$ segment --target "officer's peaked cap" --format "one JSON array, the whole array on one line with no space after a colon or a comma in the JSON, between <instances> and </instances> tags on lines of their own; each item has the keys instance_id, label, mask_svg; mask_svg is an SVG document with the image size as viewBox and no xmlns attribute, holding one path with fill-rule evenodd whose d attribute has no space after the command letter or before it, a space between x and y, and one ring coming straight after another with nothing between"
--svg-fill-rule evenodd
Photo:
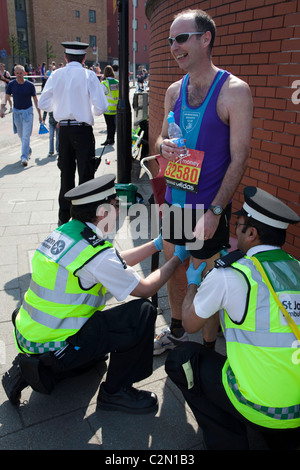
<instances>
[{"instance_id":1,"label":"officer's peaked cap","mask_svg":"<svg viewBox=\"0 0 300 470\"><path fill-rule=\"evenodd\" d=\"M63 42L61 43L64 48L65 46L65 53L67 54L78 55L82 55L86 54L87 51L86 50L89 46L89 44L81 42L75 41L71 42Z\"/></svg>"},{"instance_id":2,"label":"officer's peaked cap","mask_svg":"<svg viewBox=\"0 0 300 470\"><path fill-rule=\"evenodd\" d=\"M78 186L67 192L64 196L67 200L71 201L72 205L84 205L92 203L99 202L116 193L114 182L116 177L112 174L107 174L93 179L86 182Z\"/></svg>"},{"instance_id":3,"label":"officer's peaked cap","mask_svg":"<svg viewBox=\"0 0 300 470\"><path fill-rule=\"evenodd\" d=\"M242 210L236 212L237 215L245 215L269 226L279 229L286 229L289 224L295 224L300 221L300 217L293 210L280 200L267 192L259 188L250 186L244 188L244 202Z\"/></svg>"}]
</instances>

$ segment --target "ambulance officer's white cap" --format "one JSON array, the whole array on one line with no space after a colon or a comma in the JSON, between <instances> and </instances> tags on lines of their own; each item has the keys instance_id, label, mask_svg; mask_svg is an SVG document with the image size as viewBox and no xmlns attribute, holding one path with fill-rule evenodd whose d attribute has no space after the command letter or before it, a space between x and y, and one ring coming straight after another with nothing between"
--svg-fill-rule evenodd
<instances>
[{"instance_id":1,"label":"ambulance officer's white cap","mask_svg":"<svg viewBox=\"0 0 300 470\"><path fill-rule=\"evenodd\" d=\"M67 54L78 55L82 55L86 54L87 51L86 50L89 46L89 44L81 42L75 41L71 41L73 42L63 42L61 43L64 48L65 46L65 53Z\"/></svg>"},{"instance_id":2,"label":"ambulance officer's white cap","mask_svg":"<svg viewBox=\"0 0 300 470\"><path fill-rule=\"evenodd\" d=\"M242 210L235 212L238 215L246 215L260 222L277 229L287 229L289 224L295 224L299 222L300 218L297 213L276 197L261 189L253 186L249 186L244 189L244 202Z\"/></svg>"},{"instance_id":3,"label":"ambulance officer's white cap","mask_svg":"<svg viewBox=\"0 0 300 470\"><path fill-rule=\"evenodd\" d=\"M65 193L64 197L71 202L73 206L78 205L86 205L88 204L102 201L109 197L114 196L116 193L115 184L114 184L116 176L112 174L107 174L93 179L86 182L80 185Z\"/></svg>"}]
</instances>

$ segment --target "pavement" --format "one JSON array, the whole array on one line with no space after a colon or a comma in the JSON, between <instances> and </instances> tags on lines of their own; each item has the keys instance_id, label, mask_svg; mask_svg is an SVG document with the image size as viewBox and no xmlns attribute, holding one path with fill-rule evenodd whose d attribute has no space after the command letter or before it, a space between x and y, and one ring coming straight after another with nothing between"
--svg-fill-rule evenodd
<instances>
[{"instance_id":1,"label":"pavement","mask_svg":"<svg viewBox=\"0 0 300 470\"><path fill-rule=\"evenodd\" d=\"M107 367L105 362L77 378L68 379L58 384L51 396L36 393L29 387L22 392L21 404L17 407L12 406L0 384L0 450L103 450L103 458L111 451L127 451L127 455L134 455L134 451L148 450L155 455L164 450L188 454L204 450L203 437L192 413L178 390L166 375L164 365L167 353L153 358L153 375L135 386L156 392L159 400L159 408L156 414L144 415L131 415L118 412L98 411L96 405L99 386L105 376ZM38 135L38 116L35 109L34 128L31 139L32 154L28 167L24 168L20 161L20 143L12 128L12 114L7 114L0 122L0 139L1 147L0 170L0 332L0 378L9 368L16 354L11 319L12 312L21 302L30 282L31 268L30 260L40 242L57 227L58 213L59 171L57 167L56 157L48 157L49 135ZM143 196L142 211L149 210L148 200L152 193L150 182L138 159L133 161L132 182L138 186L138 192ZM113 243L119 251L135 246L145 241L131 236L132 217L126 216L122 225L113 236ZM108 173L117 173L117 145L106 147L96 176ZM158 293L159 312L156 325L157 334L168 324L171 316L165 285ZM104 117L95 117L94 131L96 142L96 154L100 156L102 149L101 143L106 139L106 128ZM141 276L147 276L151 271L151 260L147 259L136 267ZM217 337L216 351L225 354L224 337ZM253 437L253 449L263 449L260 439ZM115 298L108 298L107 306L112 306L118 303ZM190 339L202 342L201 333L197 333ZM164 263L164 256L160 253L160 263ZM110 164L105 163L106 158L110 160ZM140 225L146 230L143 221Z\"/></svg>"}]
</instances>

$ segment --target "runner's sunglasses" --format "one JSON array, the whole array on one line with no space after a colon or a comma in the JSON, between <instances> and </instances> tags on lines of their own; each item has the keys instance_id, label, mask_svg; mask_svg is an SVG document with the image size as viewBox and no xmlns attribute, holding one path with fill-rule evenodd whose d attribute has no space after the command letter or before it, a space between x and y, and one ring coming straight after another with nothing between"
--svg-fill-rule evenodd
<instances>
[{"instance_id":1,"label":"runner's sunglasses","mask_svg":"<svg viewBox=\"0 0 300 470\"><path fill-rule=\"evenodd\" d=\"M206 33L204 32L193 32L189 33L182 33L173 38L171 37L168 38L168 42L171 47L176 39L177 44L182 44L188 41L192 35L202 35Z\"/></svg>"}]
</instances>

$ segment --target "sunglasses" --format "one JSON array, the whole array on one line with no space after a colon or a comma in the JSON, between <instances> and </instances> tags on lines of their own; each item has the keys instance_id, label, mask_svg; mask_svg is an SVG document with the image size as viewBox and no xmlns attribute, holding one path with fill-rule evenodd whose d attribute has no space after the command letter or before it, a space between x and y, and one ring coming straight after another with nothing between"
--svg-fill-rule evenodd
<instances>
[{"instance_id":1,"label":"sunglasses","mask_svg":"<svg viewBox=\"0 0 300 470\"><path fill-rule=\"evenodd\" d=\"M116 195L111 196L113 197L108 198L108 202L109 204L114 206L117 209L119 209L120 201L118 196Z\"/></svg>"},{"instance_id":2,"label":"sunglasses","mask_svg":"<svg viewBox=\"0 0 300 470\"><path fill-rule=\"evenodd\" d=\"M194 32L190 33L182 33L173 38L171 37L168 38L168 42L170 46L172 46L175 40L178 44L182 44L186 42L190 39L191 36L196 35L202 35L206 33L204 32Z\"/></svg>"}]
</instances>

